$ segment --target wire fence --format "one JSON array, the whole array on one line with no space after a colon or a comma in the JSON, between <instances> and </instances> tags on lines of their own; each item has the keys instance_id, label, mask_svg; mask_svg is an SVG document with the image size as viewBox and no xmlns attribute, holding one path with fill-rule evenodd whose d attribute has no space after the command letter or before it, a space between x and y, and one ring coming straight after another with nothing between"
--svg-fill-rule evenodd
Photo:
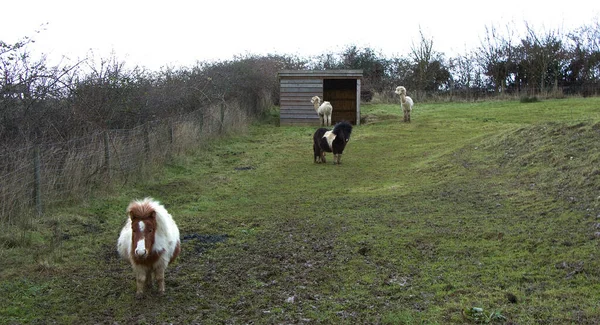
<instances>
[{"instance_id":1,"label":"wire fence","mask_svg":"<svg viewBox=\"0 0 600 325\"><path fill-rule=\"evenodd\" d=\"M66 202L78 202L84 200L96 191L107 189L114 184L126 184L150 171L152 167L162 165L176 156L199 147L212 138L247 126L249 117L238 103L223 103L202 109L186 115L166 120L153 121L132 129L97 132L88 136L58 143L31 146L0 153L0 225L27 226L44 214L48 207Z\"/></svg>"},{"instance_id":2,"label":"wire fence","mask_svg":"<svg viewBox=\"0 0 600 325\"><path fill-rule=\"evenodd\" d=\"M433 91L420 91L413 89L407 89L408 95L420 102L441 102L464 101L505 100L509 99L516 100L526 100L536 98L540 99L563 98L571 96L592 97L600 96L600 84L594 83L579 86L549 87L543 89L539 87L524 87L520 89L508 88L499 93L497 90L484 88L470 88L452 89ZM390 89L377 93L361 94L363 101L374 103L399 103L399 97L391 87ZM367 101L364 97L368 97Z\"/></svg>"}]
</instances>

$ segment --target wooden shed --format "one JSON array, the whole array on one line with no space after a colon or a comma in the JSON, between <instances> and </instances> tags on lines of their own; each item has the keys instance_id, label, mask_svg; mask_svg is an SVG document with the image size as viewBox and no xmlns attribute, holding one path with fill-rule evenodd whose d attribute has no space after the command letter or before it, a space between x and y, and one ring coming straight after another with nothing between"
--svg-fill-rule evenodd
<instances>
[{"instance_id":1,"label":"wooden shed","mask_svg":"<svg viewBox=\"0 0 600 325\"><path fill-rule=\"evenodd\" d=\"M280 125L319 125L320 121L310 100L314 96L319 96L322 100L330 102L333 106L332 125L339 121L344 120L356 125L360 124L360 103L361 81L363 70L283 70L278 73L280 88Z\"/></svg>"}]
</instances>

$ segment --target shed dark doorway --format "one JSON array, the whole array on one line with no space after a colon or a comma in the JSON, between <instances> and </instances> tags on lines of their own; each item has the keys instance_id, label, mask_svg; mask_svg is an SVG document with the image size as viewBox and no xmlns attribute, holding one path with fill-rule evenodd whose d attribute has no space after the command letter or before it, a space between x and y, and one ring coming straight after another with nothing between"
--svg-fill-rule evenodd
<instances>
[{"instance_id":1,"label":"shed dark doorway","mask_svg":"<svg viewBox=\"0 0 600 325\"><path fill-rule=\"evenodd\" d=\"M357 81L354 79L323 79L323 97L325 101L330 101L333 107L332 123L336 123L343 120L347 121L353 124L356 124L356 118L357 114L356 110L357 106Z\"/></svg>"}]
</instances>

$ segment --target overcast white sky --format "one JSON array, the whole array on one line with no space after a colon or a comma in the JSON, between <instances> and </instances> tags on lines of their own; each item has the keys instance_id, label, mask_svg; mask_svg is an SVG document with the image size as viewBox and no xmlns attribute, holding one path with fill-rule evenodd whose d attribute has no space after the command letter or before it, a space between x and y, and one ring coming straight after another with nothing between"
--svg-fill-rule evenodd
<instances>
[{"instance_id":1,"label":"overcast white sky","mask_svg":"<svg viewBox=\"0 0 600 325\"><path fill-rule=\"evenodd\" d=\"M544 30L560 29L567 31L597 21L600 14L600 1L584 1L580 0L556 1L503 0L499 1L451 0L442 1L322 0L248 0L244 1L222 0L213 1L199 0L188 1L184 0L105 0L101 1L67 0L23 0L19 1L4 1L0 6L0 40L10 44L25 36L33 36L37 43L30 49L45 53L53 60L66 56L73 61L83 58L93 50L96 58L109 56L112 52L130 67L141 65L156 71L163 66L191 66L197 61L231 59L234 55L253 54L296 54L304 57L339 51L349 44L371 48L387 56L406 56L412 43L419 44L419 27L433 42L433 49L449 56L476 48L485 34L485 27L494 25L503 28L514 25L516 29L523 29L526 22L537 29ZM38 34L33 33L46 23L45 30Z\"/></svg>"}]
</instances>

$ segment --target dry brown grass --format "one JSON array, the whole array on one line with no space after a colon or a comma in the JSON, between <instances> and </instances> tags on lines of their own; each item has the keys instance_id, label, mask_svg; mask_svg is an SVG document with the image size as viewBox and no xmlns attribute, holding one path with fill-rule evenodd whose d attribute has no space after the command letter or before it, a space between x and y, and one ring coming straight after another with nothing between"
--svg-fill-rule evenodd
<instances>
[{"instance_id":1,"label":"dry brown grass","mask_svg":"<svg viewBox=\"0 0 600 325\"><path fill-rule=\"evenodd\" d=\"M217 137L232 133L245 132L251 119L245 109L237 102L219 103L193 113L163 121L157 121L129 130L112 130L106 133L96 133L88 137L61 143L56 143L39 146L39 184L34 181L34 147L15 151L2 155L2 175L0 175L0 196L2 203L0 210L0 224L20 227L33 224L33 218L37 217L37 208L43 210L50 206L62 205L68 202L80 202L90 198L93 194L108 190L115 184L125 184L145 175L149 175L153 169L166 163L175 156L195 150ZM40 197L36 198L36 185L40 188ZM14 242L14 239L4 238L4 242ZM36 202L40 202L41 206L36 206Z\"/></svg>"}]
</instances>

